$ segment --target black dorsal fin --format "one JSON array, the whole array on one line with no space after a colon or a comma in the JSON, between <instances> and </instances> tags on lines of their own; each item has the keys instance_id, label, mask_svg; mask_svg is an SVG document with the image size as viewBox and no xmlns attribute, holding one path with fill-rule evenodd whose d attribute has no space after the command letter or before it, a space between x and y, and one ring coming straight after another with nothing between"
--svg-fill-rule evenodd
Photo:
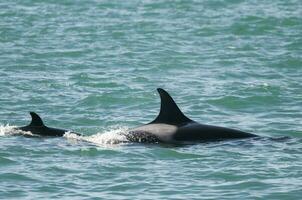
<instances>
[{"instance_id":1,"label":"black dorsal fin","mask_svg":"<svg viewBox=\"0 0 302 200\"><path fill-rule=\"evenodd\" d=\"M28 125L31 126L44 126L44 124L42 120L39 115L34 112L30 112L30 114L32 118L32 120L30 124Z\"/></svg>"},{"instance_id":2,"label":"black dorsal fin","mask_svg":"<svg viewBox=\"0 0 302 200\"><path fill-rule=\"evenodd\" d=\"M175 125L191 122L193 120L191 120L184 115L178 107L175 102L169 94L164 90L160 88L157 89L157 90L160 95L161 101L161 105L160 112L156 119L150 123L165 123Z\"/></svg>"}]
</instances>

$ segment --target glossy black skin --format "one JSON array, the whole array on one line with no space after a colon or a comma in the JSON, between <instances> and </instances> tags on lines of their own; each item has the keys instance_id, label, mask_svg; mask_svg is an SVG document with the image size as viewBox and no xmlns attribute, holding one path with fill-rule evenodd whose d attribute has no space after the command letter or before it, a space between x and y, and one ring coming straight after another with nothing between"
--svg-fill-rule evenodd
<instances>
[{"instance_id":1,"label":"glossy black skin","mask_svg":"<svg viewBox=\"0 0 302 200\"><path fill-rule=\"evenodd\" d=\"M67 132L69 131L61 129L54 128L50 128L46 126L23 126L25 127L20 127L18 128L19 130L31 132L32 134L40 136L57 137L61 137Z\"/></svg>"},{"instance_id":2,"label":"glossy black skin","mask_svg":"<svg viewBox=\"0 0 302 200\"><path fill-rule=\"evenodd\" d=\"M130 130L126 137L129 141L133 142L148 143L159 143L182 144L190 144L202 142L220 141L223 140L239 139L257 137L256 135L238 130L216 126L200 124L196 122L192 121L191 122L180 124L182 125L175 125L159 123L154 123L141 126Z\"/></svg>"},{"instance_id":3,"label":"glossy black skin","mask_svg":"<svg viewBox=\"0 0 302 200\"><path fill-rule=\"evenodd\" d=\"M39 115L33 112L30 112L30 114L32 118L32 120L30 124L26 126L15 128L18 130L29 132L34 135L36 136L40 136L57 137L63 137L66 132L70 132L70 131L62 129L54 128L49 127L45 126L42 120ZM80 136L80 134L78 133L72 132L73 133Z\"/></svg>"},{"instance_id":4,"label":"glossy black skin","mask_svg":"<svg viewBox=\"0 0 302 200\"><path fill-rule=\"evenodd\" d=\"M206 141L204 142L210 141L214 141L232 139L239 139L243 138L256 137L257 135L245 132L239 130L216 126L200 124L196 122L191 122L189 123L181 126L180 125L172 138L176 141L200 141L198 142Z\"/></svg>"},{"instance_id":5,"label":"glossy black skin","mask_svg":"<svg viewBox=\"0 0 302 200\"><path fill-rule=\"evenodd\" d=\"M133 142L159 143L187 143L204 142L225 140L258 137L258 136L253 134L234 129L217 126L201 124L194 121L185 116L178 107L172 98L164 89L158 88L161 100L161 107L160 112L156 119L149 123L135 128L128 132L127 139Z\"/></svg>"}]
</instances>

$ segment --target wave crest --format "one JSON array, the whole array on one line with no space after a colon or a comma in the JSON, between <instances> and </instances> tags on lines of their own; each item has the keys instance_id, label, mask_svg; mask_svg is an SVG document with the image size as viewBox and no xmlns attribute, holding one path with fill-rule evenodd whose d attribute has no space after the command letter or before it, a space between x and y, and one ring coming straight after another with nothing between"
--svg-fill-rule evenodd
<instances>
[{"instance_id":1,"label":"wave crest","mask_svg":"<svg viewBox=\"0 0 302 200\"><path fill-rule=\"evenodd\" d=\"M34 136L31 132L28 132L17 129L17 126L12 126L8 124L4 125L1 125L0 123L0 136L15 135L19 135Z\"/></svg>"},{"instance_id":2,"label":"wave crest","mask_svg":"<svg viewBox=\"0 0 302 200\"><path fill-rule=\"evenodd\" d=\"M64 136L65 138L70 139L88 142L91 143L98 145L112 145L117 144L128 143L129 142L126 137L125 135L128 131L128 128L122 127L118 128L110 129L108 130L103 132L99 132L95 134L88 136L80 136L75 134L71 132L66 132Z\"/></svg>"}]
</instances>

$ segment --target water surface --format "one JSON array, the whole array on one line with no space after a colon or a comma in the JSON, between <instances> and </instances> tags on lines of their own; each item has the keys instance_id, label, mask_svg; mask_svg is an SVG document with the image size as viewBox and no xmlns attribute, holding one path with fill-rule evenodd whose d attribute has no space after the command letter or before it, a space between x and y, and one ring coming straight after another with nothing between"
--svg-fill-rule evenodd
<instances>
[{"instance_id":1,"label":"water surface","mask_svg":"<svg viewBox=\"0 0 302 200\"><path fill-rule=\"evenodd\" d=\"M116 1L103 1L53 0L47 1L25 0L0 1L0 198L5 199L186 199L299 199L302 195L302 144L302 77L302 3L298 0L283 1L277 0L254 1L250 0L154 1L150 0ZM119 133L154 119L159 111L159 98L156 92L156 87L162 87L170 93L186 115L197 122L234 128L264 136L261 140L243 140L201 144L176 147L159 145L123 144ZM47 125L84 133L84 138L75 138L70 135L63 138L31 138L10 135L13 126L25 125L30 122L29 110L39 113ZM272 141L266 137L281 138Z\"/></svg>"}]
</instances>

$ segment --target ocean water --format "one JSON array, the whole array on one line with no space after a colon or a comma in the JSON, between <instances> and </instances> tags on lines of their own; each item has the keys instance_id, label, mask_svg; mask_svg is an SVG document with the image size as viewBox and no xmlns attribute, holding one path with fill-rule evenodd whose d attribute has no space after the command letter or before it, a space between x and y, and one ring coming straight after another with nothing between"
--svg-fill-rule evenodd
<instances>
[{"instance_id":1,"label":"ocean water","mask_svg":"<svg viewBox=\"0 0 302 200\"><path fill-rule=\"evenodd\" d=\"M0 199L291 199L300 199L302 194L302 0L170 0L133 0L129 1L115 0L47 0L12 0L0 2ZM264 138L198 144L182 146L152 145L127 143L121 134L133 127L149 122L155 118L159 111L159 97L156 90L160 86L170 93L184 113L193 120L203 123L224 126L258 134ZM13 127L25 125L30 122L29 110L40 114L46 125L80 132L85 136L77 137L70 133L62 138L34 138L12 135Z\"/></svg>"}]
</instances>

